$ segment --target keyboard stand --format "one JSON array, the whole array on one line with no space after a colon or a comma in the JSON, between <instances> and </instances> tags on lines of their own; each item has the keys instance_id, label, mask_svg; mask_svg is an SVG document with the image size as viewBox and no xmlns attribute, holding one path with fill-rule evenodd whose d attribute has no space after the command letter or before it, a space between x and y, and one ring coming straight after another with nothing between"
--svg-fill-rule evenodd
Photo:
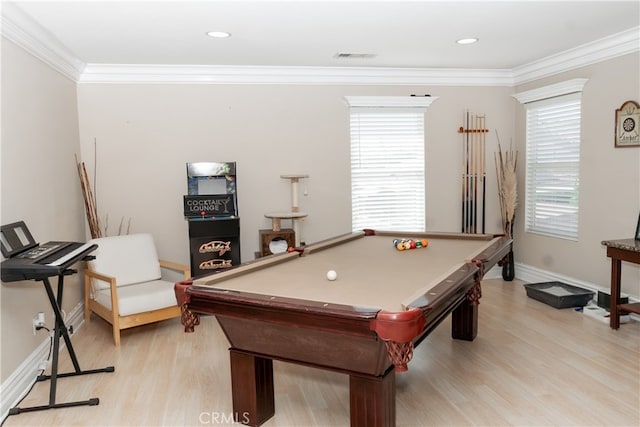
<instances>
[{"instance_id":1,"label":"keyboard stand","mask_svg":"<svg viewBox=\"0 0 640 427\"><path fill-rule=\"evenodd\" d=\"M60 307L62 303L63 287L63 280L65 275L75 274L77 271L70 269L65 269L58 277L57 300L55 296L48 277L40 278L43 283L55 315L55 323L53 343L53 358L51 368L51 375L39 375L35 381L40 381L51 380L50 385L49 404L40 406L22 408L18 407L14 407L9 410L9 415L15 415L24 412L30 412L43 410L87 405L92 406L99 405L99 398L91 398L87 400L62 403L56 403L56 393L57 379L67 377L106 372L114 372L115 368L111 366L100 369L82 371L80 367L67 330L63 318ZM58 364L59 342L63 337L74 367L74 372L72 372L58 374Z\"/></svg>"}]
</instances>

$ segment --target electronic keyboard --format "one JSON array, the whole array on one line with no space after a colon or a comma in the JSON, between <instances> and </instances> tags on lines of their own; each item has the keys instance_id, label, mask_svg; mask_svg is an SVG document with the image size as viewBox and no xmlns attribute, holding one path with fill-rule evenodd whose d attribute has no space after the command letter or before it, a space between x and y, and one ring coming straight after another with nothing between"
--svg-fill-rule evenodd
<instances>
[{"instance_id":1,"label":"electronic keyboard","mask_svg":"<svg viewBox=\"0 0 640 427\"><path fill-rule=\"evenodd\" d=\"M35 279L36 280L46 277L56 276L65 273L69 266L81 260L97 249L98 245L94 244L72 242L50 242L37 246L4 261L0 265L0 272L2 281L6 282Z\"/></svg>"},{"instance_id":2,"label":"electronic keyboard","mask_svg":"<svg viewBox=\"0 0 640 427\"><path fill-rule=\"evenodd\" d=\"M9 416L27 412L84 405L94 406L99 404L99 398L92 398L82 401L56 403L56 387L58 378L106 372L114 372L114 366L109 366L101 369L81 370L70 337L61 308L63 296L64 276L78 272L68 267L81 260L95 259L89 254L98 248L98 244L71 242L50 242L40 245L34 239L23 220L13 223L0 226L0 250L5 259L0 265L1 278L3 282L30 280L42 281L55 316L55 325L50 332L53 358L50 375L40 374L35 381L50 380L49 404L23 408L16 406L9 409ZM58 357L61 339L63 339L74 367L74 371L58 374ZM53 276L57 276L57 285L56 296L49 280Z\"/></svg>"}]
</instances>

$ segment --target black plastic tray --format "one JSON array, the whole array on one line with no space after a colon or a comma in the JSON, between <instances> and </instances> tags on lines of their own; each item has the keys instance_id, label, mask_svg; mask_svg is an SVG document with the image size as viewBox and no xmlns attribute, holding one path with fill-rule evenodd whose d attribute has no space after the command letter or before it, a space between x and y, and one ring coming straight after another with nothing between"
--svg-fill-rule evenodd
<instances>
[{"instance_id":1,"label":"black plastic tray","mask_svg":"<svg viewBox=\"0 0 640 427\"><path fill-rule=\"evenodd\" d=\"M589 301L593 299L595 292L582 288L570 285L560 282L555 281L553 282L548 282L528 284L523 284L526 290L527 296L558 309L576 307L584 307Z\"/></svg>"}]
</instances>

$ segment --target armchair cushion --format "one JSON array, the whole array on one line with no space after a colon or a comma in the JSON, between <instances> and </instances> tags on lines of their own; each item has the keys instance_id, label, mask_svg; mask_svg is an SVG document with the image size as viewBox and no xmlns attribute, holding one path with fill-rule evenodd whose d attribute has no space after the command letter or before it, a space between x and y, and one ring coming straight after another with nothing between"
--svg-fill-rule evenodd
<instances>
[{"instance_id":1,"label":"armchair cushion","mask_svg":"<svg viewBox=\"0 0 640 427\"><path fill-rule=\"evenodd\" d=\"M168 307L176 306L176 302L174 288L174 283L162 280L156 280L129 286L119 286L117 291L118 295L118 316L124 316L156 310ZM94 296L96 302L111 310L111 299L110 290L107 288L96 291Z\"/></svg>"},{"instance_id":2,"label":"armchair cushion","mask_svg":"<svg viewBox=\"0 0 640 427\"><path fill-rule=\"evenodd\" d=\"M161 278L161 270L152 234L132 234L130 235L116 236L93 239L89 242L98 244L98 249L91 254L97 258L89 262L89 266L93 270L116 278L116 283L119 288L125 286L136 283L158 280ZM108 288L107 283L96 281L96 290Z\"/></svg>"}]
</instances>

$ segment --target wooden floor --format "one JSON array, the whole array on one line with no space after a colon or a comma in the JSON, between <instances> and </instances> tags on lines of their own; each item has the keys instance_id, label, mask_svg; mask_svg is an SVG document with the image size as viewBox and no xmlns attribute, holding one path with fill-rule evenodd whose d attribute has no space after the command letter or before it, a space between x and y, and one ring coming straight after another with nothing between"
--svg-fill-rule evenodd
<instances>
[{"instance_id":1,"label":"wooden floor","mask_svg":"<svg viewBox=\"0 0 640 427\"><path fill-rule=\"evenodd\" d=\"M404 426L640 426L640 322L632 322L613 332L606 324L571 309L558 310L528 298L520 282L484 281L480 312L479 336L474 342L453 341L450 337L450 324L447 320L418 347L407 373L397 375L397 425ZM114 365L117 371L58 380L57 402L99 397L100 405L60 409L14 415L6 419L4 426L179 426L230 425L232 412L227 342L213 317L206 317L193 335L183 333L178 319L123 332L121 348L113 347L110 330L98 317L82 327L72 338L82 370ZM345 375L276 362L274 367L276 414L265 426L340 426L349 424L348 379ZM37 383L20 407L42 405L48 403L49 383ZM61 358L62 373L73 369L65 350Z\"/></svg>"}]
</instances>

